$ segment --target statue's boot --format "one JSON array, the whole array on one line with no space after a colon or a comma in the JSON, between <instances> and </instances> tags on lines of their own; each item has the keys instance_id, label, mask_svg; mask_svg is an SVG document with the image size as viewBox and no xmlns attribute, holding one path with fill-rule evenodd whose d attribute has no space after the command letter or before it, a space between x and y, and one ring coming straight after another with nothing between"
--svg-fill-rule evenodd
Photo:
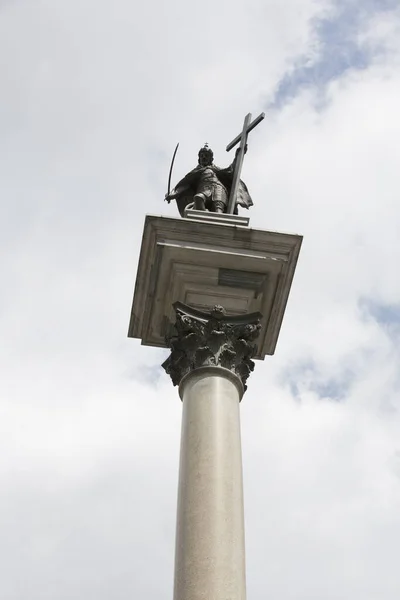
<instances>
[{"instance_id":1,"label":"statue's boot","mask_svg":"<svg viewBox=\"0 0 400 600\"><path fill-rule=\"evenodd\" d=\"M215 201L214 204L214 212L219 213L225 213L226 211L226 206L224 202L222 201Z\"/></svg>"},{"instance_id":2,"label":"statue's boot","mask_svg":"<svg viewBox=\"0 0 400 600\"><path fill-rule=\"evenodd\" d=\"M196 210L206 211L205 202L205 198L204 194L200 193L194 196L194 205Z\"/></svg>"}]
</instances>

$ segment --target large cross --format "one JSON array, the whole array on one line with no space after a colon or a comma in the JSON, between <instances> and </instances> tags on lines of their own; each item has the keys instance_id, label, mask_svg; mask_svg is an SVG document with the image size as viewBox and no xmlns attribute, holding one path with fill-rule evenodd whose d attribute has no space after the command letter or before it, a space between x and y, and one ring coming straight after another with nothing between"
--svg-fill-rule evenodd
<instances>
[{"instance_id":1,"label":"large cross","mask_svg":"<svg viewBox=\"0 0 400 600\"><path fill-rule=\"evenodd\" d=\"M265 113L262 113L251 123L251 112L245 118L242 132L226 146L226 151L229 151L240 142L240 147L235 162L235 166L231 190L227 209L227 213L233 214L235 209L237 194L240 180L240 176L242 167L247 139L249 132L257 126L265 117Z\"/></svg>"}]
</instances>

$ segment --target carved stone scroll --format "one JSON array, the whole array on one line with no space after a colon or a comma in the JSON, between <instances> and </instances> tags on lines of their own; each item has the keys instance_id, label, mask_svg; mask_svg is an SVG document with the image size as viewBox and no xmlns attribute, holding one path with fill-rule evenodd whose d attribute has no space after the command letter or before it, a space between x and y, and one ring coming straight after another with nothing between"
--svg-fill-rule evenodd
<instances>
[{"instance_id":1,"label":"carved stone scroll","mask_svg":"<svg viewBox=\"0 0 400 600\"><path fill-rule=\"evenodd\" d=\"M230 370L240 378L245 390L247 379L254 368L254 362L252 358L256 353L257 347L255 343L261 328L260 322L262 315L258 313L236 316L227 316L223 306L216 305L209 314L192 308L180 302L175 302L174 307L176 314L176 321L171 335L167 336L166 340L171 350L170 357L161 365L170 376L174 385L179 385L183 377L193 370L205 366L219 366Z\"/></svg>"}]
</instances>

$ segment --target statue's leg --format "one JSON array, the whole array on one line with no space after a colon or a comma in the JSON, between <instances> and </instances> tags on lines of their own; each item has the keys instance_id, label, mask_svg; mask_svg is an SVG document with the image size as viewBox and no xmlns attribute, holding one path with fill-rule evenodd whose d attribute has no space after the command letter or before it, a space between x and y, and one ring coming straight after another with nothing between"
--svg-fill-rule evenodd
<instances>
[{"instance_id":1,"label":"statue's leg","mask_svg":"<svg viewBox=\"0 0 400 600\"><path fill-rule=\"evenodd\" d=\"M199 193L194 196L194 201L195 209L205 211L206 209L205 205L205 201L206 199L204 194L203 193Z\"/></svg>"},{"instance_id":2,"label":"statue's leg","mask_svg":"<svg viewBox=\"0 0 400 600\"><path fill-rule=\"evenodd\" d=\"M227 206L227 194L226 189L223 185L218 185L214 187L213 200L213 211L217 213L225 213Z\"/></svg>"}]
</instances>

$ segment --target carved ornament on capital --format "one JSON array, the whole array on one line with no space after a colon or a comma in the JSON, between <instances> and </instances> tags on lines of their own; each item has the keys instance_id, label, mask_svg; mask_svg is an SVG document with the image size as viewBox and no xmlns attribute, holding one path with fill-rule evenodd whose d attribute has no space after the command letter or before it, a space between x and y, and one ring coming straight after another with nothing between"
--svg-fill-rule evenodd
<instances>
[{"instance_id":1,"label":"carved ornament on capital","mask_svg":"<svg viewBox=\"0 0 400 600\"><path fill-rule=\"evenodd\" d=\"M255 342L261 329L261 313L255 313L237 316L227 316L223 306L216 305L210 313L202 312L180 302L175 302L174 307L176 314L176 321L171 333L166 338L167 343L171 350L171 354L162 366L170 376L174 385L179 385L184 376L198 368L208 366L213 366L226 368L239 377L246 390L246 381L254 368L253 358L257 352L257 346Z\"/></svg>"}]
</instances>

